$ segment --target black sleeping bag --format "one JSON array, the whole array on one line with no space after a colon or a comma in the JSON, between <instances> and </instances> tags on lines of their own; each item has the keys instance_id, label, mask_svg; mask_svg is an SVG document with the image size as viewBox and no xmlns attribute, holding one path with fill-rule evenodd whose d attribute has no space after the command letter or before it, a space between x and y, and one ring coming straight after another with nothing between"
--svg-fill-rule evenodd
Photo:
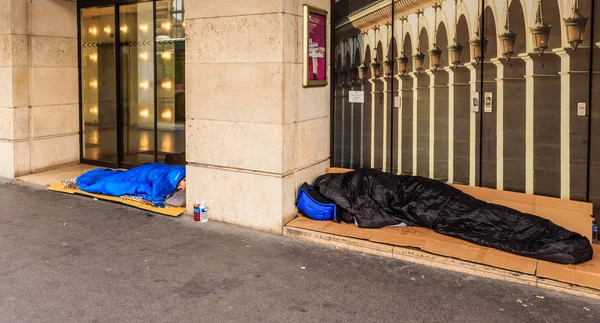
<instances>
[{"instance_id":1,"label":"black sleeping bag","mask_svg":"<svg viewBox=\"0 0 600 323\"><path fill-rule=\"evenodd\" d=\"M395 175L372 169L362 169L341 174L328 174L320 176L315 183L315 189L325 197L338 205L338 221L355 222L359 227L370 228L377 228L404 223L413 226L427 227L441 234L462 239L480 245L498 249L520 255L563 264L575 264L590 260L593 254L593 250L588 239L577 233L569 231L543 218L479 200L447 184L427 178L415 176Z\"/></svg>"}]
</instances>

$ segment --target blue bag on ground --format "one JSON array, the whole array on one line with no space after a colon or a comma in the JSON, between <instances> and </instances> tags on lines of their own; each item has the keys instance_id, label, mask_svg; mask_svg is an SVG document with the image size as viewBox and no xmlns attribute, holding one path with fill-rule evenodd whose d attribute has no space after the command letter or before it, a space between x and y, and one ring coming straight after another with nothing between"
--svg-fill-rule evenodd
<instances>
[{"instance_id":1,"label":"blue bag on ground","mask_svg":"<svg viewBox=\"0 0 600 323\"><path fill-rule=\"evenodd\" d=\"M297 207L302 214L312 219L321 221L332 220L336 218L337 209L335 204L325 198L306 183L304 183L299 190L298 193Z\"/></svg>"}]
</instances>

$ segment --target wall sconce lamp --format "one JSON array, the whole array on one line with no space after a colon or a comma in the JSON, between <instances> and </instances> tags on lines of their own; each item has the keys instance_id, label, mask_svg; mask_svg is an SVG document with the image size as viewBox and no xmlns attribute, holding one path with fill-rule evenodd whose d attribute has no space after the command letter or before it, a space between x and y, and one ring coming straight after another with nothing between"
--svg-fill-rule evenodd
<instances>
[{"instance_id":1,"label":"wall sconce lamp","mask_svg":"<svg viewBox=\"0 0 600 323\"><path fill-rule=\"evenodd\" d=\"M534 50L538 51L539 55L542 56L544 52L548 47L548 43L551 26L547 25L543 22L543 16L542 11L541 0L538 0L537 3L536 16L536 20L534 26L529 29L532 35Z\"/></svg>"},{"instance_id":2,"label":"wall sconce lamp","mask_svg":"<svg viewBox=\"0 0 600 323\"><path fill-rule=\"evenodd\" d=\"M578 46L583 42L584 32L588 17L584 17L579 14L579 7L578 0L575 0L571 9L571 15L563 20L567 30L567 39L569 44L571 45L572 49L576 50Z\"/></svg>"},{"instance_id":3,"label":"wall sconce lamp","mask_svg":"<svg viewBox=\"0 0 600 323\"><path fill-rule=\"evenodd\" d=\"M401 77L405 75L407 72L408 60L409 60L407 56L403 53L405 52L401 52L401 56L397 59L398 70L399 74Z\"/></svg>"},{"instance_id":4,"label":"wall sconce lamp","mask_svg":"<svg viewBox=\"0 0 600 323\"><path fill-rule=\"evenodd\" d=\"M377 60L377 58L375 58L374 62L370 64L372 78L378 78L380 77L379 73L380 74L379 70L381 66L381 65Z\"/></svg>"}]
</instances>

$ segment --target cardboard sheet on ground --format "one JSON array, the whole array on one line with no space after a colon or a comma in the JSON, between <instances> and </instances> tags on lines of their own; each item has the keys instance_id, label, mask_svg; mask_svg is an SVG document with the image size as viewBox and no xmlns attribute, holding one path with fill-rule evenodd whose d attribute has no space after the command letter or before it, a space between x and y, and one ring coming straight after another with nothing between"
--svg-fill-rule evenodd
<instances>
[{"instance_id":1,"label":"cardboard sheet on ground","mask_svg":"<svg viewBox=\"0 0 600 323\"><path fill-rule=\"evenodd\" d=\"M600 289L600 246L594 245L594 258L588 262L576 265L565 265L546 262L476 245L469 242L439 234L428 228L416 227L403 227L372 229L359 228L354 225L329 221L316 221L301 215L288 223L287 226L302 229L343 236L384 244L407 248L414 248L434 254L458 259L540 277L591 288Z\"/></svg>"},{"instance_id":2,"label":"cardboard sheet on ground","mask_svg":"<svg viewBox=\"0 0 600 323\"><path fill-rule=\"evenodd\" d=\"M64 188L62 183L59 183L51 185L46 189L53 191L70 194L76 194L83 195L99 199L123 204L134 207L151 212L169 216L176 217L184 213L185 209L184 207L170 208L160 208L149 206L140 202L122 199L123 198L117 197L90 193L79 190Z\"/></svg>"}]
</instances>

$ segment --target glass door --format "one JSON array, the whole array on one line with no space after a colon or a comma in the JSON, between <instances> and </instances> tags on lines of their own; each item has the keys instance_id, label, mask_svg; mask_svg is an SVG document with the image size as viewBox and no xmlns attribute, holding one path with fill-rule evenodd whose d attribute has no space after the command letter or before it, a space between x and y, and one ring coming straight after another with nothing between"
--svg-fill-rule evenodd
<instances>
[{"instance_id":1,"label":"glass door","mask_svg":"<svg viewBox=\"0 0 600 323\"><path fill-rule=\"evenodd\" d=\"M183 0L131 1L120 0L106 1L111 6L80 7L80 50L81 140L81 162L105 166L126 168L157 161L165 161L167 154L181 154L185 152L185 29Z\"/></svg>"},{"instance_id":2,"label":"glass door","mask_svg":"<svg viewBox=\"0 0 600 323\"><path fill-rule=\"evenodd\" d=\"M81 158L88 161L113 164L117 164L117 124L116 111L117 107L116 90L116 82L115 17L115 6L103 7L85 8L81 10L80 31L80 62L81 126L82 139Z\"/></svg>"},{"instance_id":3,"label":"glass door","mask_svg":"<svg viewBox=\"0 0 600 323\"><path fill-rule=\"evenodd\" d=\"M120 148L119 157L121 163L125 166L149 163L156 160L155 139L156 118L155 113L155 79L154 18L153 2L146 2L128 5L119 6L120 64L120 94L121 110L119 114L120 133L119 144Z\"/></svg>"}]
</instances>

